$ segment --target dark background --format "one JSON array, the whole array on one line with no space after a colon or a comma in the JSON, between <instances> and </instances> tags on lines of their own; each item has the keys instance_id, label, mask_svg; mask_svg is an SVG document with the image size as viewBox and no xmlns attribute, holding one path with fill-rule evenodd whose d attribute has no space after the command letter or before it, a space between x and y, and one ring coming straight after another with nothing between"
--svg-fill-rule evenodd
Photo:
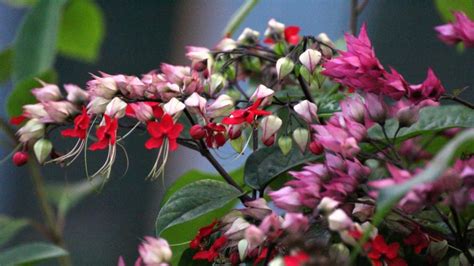
<instances>
[{"instance_id":1,"label":"dark background","mask_svg":"<svg viewBox=\"0 0 474 266\"><path fill-rule=\"evenodd\" d=\"M162 61L177 64L188 64L184 58L185 45L201 45L211 47L217 42L228 19L243 1L227 0L160 1L154 0L121 0L115 1L101 0L97 1L105 13L107 33L98 62L94 64L86 64L60 57L56 64L61 83L74 83L83 86L90 76L100 70L109 73L141 74L157 68ZM65 230L66 242L76 265L115 265L118 257L123 254L130 264L137 256L136 248L142 236L153 234L153 223L158 211L163 188L161 181L153 182L143 180L155 158L155 154L144 150L142 137L136 136L126 140L131 166L126 175L122 176L124 160L119 158L117 167L109 182L101 192L93 195L77 206L69 215ZM372 0L359 20L368 22L368 30L377 54L384 65L395 67L411 83L421 82L425 77L427 68L431 65L448 89L472 86L474 82L474 48L461 53L437 40L433 27L442 23L432 1L425 0L377 1ZM300 25L304 34L317 34L324 31L335 41L348 29L349 0L292 1L288 0L262 0L242 25L257 29L263 34L267 21L273 17L288 25ZM0 213L18 217L33 216L40 217L35 200L32 186L26 170L10 166L9 161L0 166ZM196 154L181 148L173 154L167 168L166 184L192 167L211 170L209 165ZM12 8L0 3L0 49L10 42L25 10ZM50 181L63 181L70 182L84 178L82 161L78 160L71 168L63 169L54 166L46 168L44 173ZM41 238L32 230L26 230L13 242L21 242ZM237 167L242 161L225 160L224 164L229 169ZM99 154L91 159L90 165L94 168L104 156ZM8 84L0 90L2 105L9 89ZM474 100L472 89L468 89L462 96ZM4 156L10 152L2 146L0 154Z\"/></svg>"}]
</instances>

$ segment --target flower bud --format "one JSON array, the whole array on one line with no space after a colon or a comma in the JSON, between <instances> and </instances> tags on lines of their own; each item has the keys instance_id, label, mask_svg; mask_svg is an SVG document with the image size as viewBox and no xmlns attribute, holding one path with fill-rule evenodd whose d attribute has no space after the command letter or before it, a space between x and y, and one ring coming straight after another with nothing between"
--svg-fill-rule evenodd
<instances>
[{"instance_id":1,"label":"flower bud","mask_svg":"<svg viewBox=\"0 0 474 266\"><path fill-rule=\"evenodd\" d=\"M171 98L169 102L168 102L163 106L163 110L168 114L172 116L181 112L186 106L182 102L177 99L173 97L174 98Z\"/></svg>"},{"instance_id":2,"label":"flower bud","mask_svg":"<svg viewBox=\"0 0 474 266\"><path fill-rule=\"evenodd\" d=\"M186 106L191 112L195 113L199 113L204 114L206 106L206 99L199 95L199 94L195 92L189 96L184 102Z\"/></svg>"},{"instance_id":3,"label":"flower bud","mask_svg":"<svg viewBox=\"0 0 474 266\"><path fill-rule=\"evenodd\" d=\"M302 203L300 199L300 195L293 187L287 186L285 186L280 189L276 191L270 192L269 195L272 199L275 205L280 208L286 211L291 212L299 212L302 205Z\"/></svg>"},{"instance_id":4,"label":"flower bud","mask_svg":"<svg viewBox=\"0 0 474 266\"><path fill-rule=\"evenodd\" d=\"M294 107L294 111L299 115L308 123L312 123L313 119L313 118L317 120L318 119L317 112L317 106L313 103L307 100L303 100L296 105Z\"/></svg>"},{"instance_id":5,"label":"flower bud","mask_svg":"<svg viewBox=\"0 0 474 266\"><path fill-rule=\"evenodd\" d=\"M227 116L231 113L232 109L233 111L234 103L231 97L225 94L221 94L213 103L208 106L206 112L208 117L213 118L218 117Z\"/></svg>"},{"instance_id":6,"label":"flower bud","mask_svg":"<svg viewBox=\"0 0 474 266\"><path fill-rule=\"evenodd\" d=\"M302 152L303 154L306 149L307 144L309 140L309 132L307 129L303 128L298 128L293 131L293 138L295 142L298 146L301 152Z\"/></svg>"},{"instance_id":7,"label":"flower bud","mask_svg":"<svg viewBox=\"0 0 474 266\"><path fill-rule=\"evenodd\" d=\"M94 97L89 103L87 106L88 112L92 114L103 114L105 111L107 106L110 101L110 99L108 99L101 97Z\"/></svg>"},{"instance_id":8,"label":"flower bud","mask_svg":"<svg viewBox=\"0 0 474 266\"><path fill-rule=\"evenodd\" d=\"M80 104L88 101L89 96L88 92L82 89L78 86L73 84L65 84L64 87L67 93L67 97L66 99L70 102L78 104Z\"/></svg>"},{"instance_id":9,"label":"flower bud","mask_svg":"<svg viewBox=\"0 0 474 266\"><path fill-rule=\"evenodd\" d=\"M287 155L291 150L291 147L293 142L290 137L286 136L285 136L278 138L278 148L279 146L282 154L283 152L283 155Z\"/></svg>"},{"instance_id":10,"label":"flower bud","mask_svg":"<svg viewBox=\"0 0 474 266\"><path fill-rule=\"evenodd\" d=\"M142 122L146 122L152 119L154 115L153 113L153 109L149 104L142 102L137 102L139 103L135 103L129 104L135 114L136 119Z\"/></svg>"},{"instance_id":11,"label":"flower bud","mask_svg":"<svg viewBox=\"0 0 474 266\"><path fill-rule=\"evenodd\" d=\"M264 198L260 198L255 200L245 202L245 206L246 208L238 210L244 215L247 216L257 220L262 220L267 216L272 213L272 210L268 205L265 199Z\"/></svg>"},{"instance_id":12,"label":"flower bud","mask_svg":"<svg viewBox=\"0 0 474 266\"><path fill-rule=\"evenodd\" d=\"M118 90L116 82L113 77L109 76L105 77L102 77L94 76L94 80L92 80L88 82L89 92L94 96L101 97L107 99L112 99L116 94Z\"/></svg>"},{"instance_id":13,"label":"flower bud","mask_svg":"<svg viewBox=\"0 0 474 266\"><path fill-rule=\"evenodd\" d=\"M161 265L170 261L172 257L172 252L169 245L166 240L159 238L149 237L145 237L145 241L139 246L139 253L142 260L145 265Z\"/></svg>"},{"instance_id":14,"label":"flower bud","mask_svg":"<svg viewBox=\"0 0 474 266\"><path fill-rule=\"evenodd\" d=\"M237 39L237 43L242 44L253 44L258 43L258 39L260 34L259 32L247 27L243 31L239 36Z\"/></svg>"},{"instance_id":15,"label":"flower bud","mask_svg":"<svg viewBox=\"0 0 474 266\"><path fill-rule=\"evenodd\" d=\"M335 47L335 45L327 35L326 33L321 33L315 38L322 43L324 44L319 46L321 47L320 48L322 53L325 57L329 58L333 56L333 51L334 50L330 49Z\"/></svg>"},{"instance_id":16,"label":"flower bud","mask_svg":"<svg viewBox=\"0 0 474 266\"><path fill-rule=\"evenodd\" d=\"M71 116L79 112L79 110L71 103L67 101L59 101L55 102L51 101L49 102L45 102L43 103L45 111L47 112L50 119L55 122L60 123L65 122L66 119Z\"/></svg>"},{"instance_id":17,"label":"flower bud","mask_svg":"<svg viewBox=\"0 0 474 266\"><path fill-rule=\"evenodd\" d=\"M228 239L233 240L238 240L244 238L245 232L245 231L250 225L246 220L240 217L236 219L235 220L231 226L224 234Z\"/></svg>"},{"instance_id":18,"label":"flower bud","mask_svg":"<svg viewBox=\"0 0 474 266\"><path fill-rule=\"evenodd\" d=\"M43 86L44 87L32 89L31 92L39 102L56 101L61 99L62 95L60 91L58 86L54 84L50 84L40 81Z\"/></svg>"},{"instance_id":19,"label":"flower bud","mask_svg":"<svg viewBox=\"0 0 474 266\"><path fill-rule=\"evenodd\" d=\"M224 38L216 45L216 49L219 51L224 51L224 52L233 50L234 49L237 47L236 41L230 38Z\"/></svg>"},{"instance_id":20,"label":"flower bud","mask_svg":"<svg viewBox=\"0 0 474 266\"><path fill-rule=\"evenodd\" d=\"M28 104L23 106L23 114L28 118L33 118L38 119L42 121L50 122L51 119L45 109L43 104L41 103L37 103L35 104Z\"/></svg>"},{"instance_id":21,"label":"flower bud","mask_svg":"<svg viewBox=\"0 0 474 266\"><path fill-rule=\"evenodd\" d=\"M352 226L353 222L352 221L342 209L337 209L331 213L328 217L328 222L330 230L335 231L340 231L348 229Z\"/></svg>"},{"instance_id":22,"label":"flower bud","mask_svg":"<svg viewBox=\"0 0 474 266\"><path fill-rule=\"evenodd\" d=\"M417 122L419 117L418 110L416 107L412 107L411 106L407 107L404 107L397 111L396 116L395 114L396 117L399 122L400 127L408 127Z\"/></svg>"},{"instance_id":23,"label":"flower bud","mask_svg":"<svg viewBox=\"0 0 474 266\"><path fill-rule=\"evenodd\" d=\"M230 125L228 129L228 135L230 140L236 139L240 137L242 133L242 125L240 124L236 124L238 125Z\"/></svg>"},{"instance_id":24,"label":"flower bud","mask_svg":"<svg viewBox=\"0 0 474 266\"><path fill-rule=\"evenodd\" d=\"M45 127L43 123L42 123L37 119L29 119L31 120L27 121L25 125L19 129L17 133L20 137L19 138L20 142L25 143L29 141L30 140L37 139L43 137L43 136L45 132Z\"/></svg>"},{"instance_id":25,"label":"flower bud","mask_svg":"<svg viewBox=\"0 0 474 266\"><path fill-rule=\"evenodd\" d=\"M206 136L206 132L204 128L200 125L193 125L190 129L190 136L194 139L198 140L204 138Z\"/></svg>"},{"instance_id":26,"label":"flower bud","mask_svg":"<svg viewBox=\"0 0 474 266\"><path fill-rule=\"evenodd\" d=\"M18 151L17 153L16 151L12 158L14 164L19 167L27 163L29 157L27 152L22 151Z\"/></svg>"},{"instance_id":27,"label":"flower bud","mask_svg":"<svg viewBox=\"0 0 474 266\"><path fill-rule=\"evenodd\" d=\"M324 197L320 202L317 208L318 211L324 214L328 214L335 210L340 203L339 202L328 197Z\"/></svg>"},{"instance_id":28,"label":"flower bud","mask_svg":"<svg viewBox=\"0 0 474 266\"><path fill-rule=\"evenodd\" d=\"M33 149L37 159L40 164L44 163L48 157L51 153L53 147L51 142L49 140L45 139L41 139L35 142Z\"/></svg>"},{"instance_id":29,"label":"flower bud","mask_svg":"<svg viewBox=\"0 0 474 266\"><path fill-rule=\"evenodd\" d=\"M218 92L223 88L226 86L226 80L222 74L218 73L215 73L211 75L209 83L209 94L212 95L213 95Z\"/></svg>"},{"instance_id":30,"label":"flower bud","mask_svg":"<svg viewBox=\"0 0 474 266\"><path fill-rule=\"evenodd\" d=\"M319 155L323 153L324 149L324 148L319 141L314 140L309 144L309 148L312 153L316 155Z\"/></svg>"},{"instance_id":31,"label":"flower bud","mask_svg":"<svg viewBox=\"0 0 474 266\"><path fill-rule=\"evenodd\" d=\"M265 37L270 38L273 36L271 35L282 35L285 29L285 25L284 24L279 22L272 18L268 22L268 26L264 33Z\"/></svg>"},{"instance_id":32,"label":"flower bud","mask_svg":"<svg viewBox=\"0 0 474 266\"><path fill-rule=\"evenodd\" d=\"M294 65L293 61L287 57L281 57L276 63L276 68L277 74L279 79L283 79L285 77L293 71Z\"/></svg>"},{"instance_id":33,"label":"flower bud","mask_svg":"<svg viewBox=\"0 0 474 266\"><path fill-rule=\"evenodd\" d=\"M352 212L352 216L357 218L359 221L363 222L367 220L368 218L372 217L375 209L375 207L367 204L356 203Z\"/></svg>"},{"instance_id":34,"label":"flower bud","mask_svg":"<svg viewBox=\"0 0 474 266\"><path fill-rule=\"evenodd\" d=\"M301 213L286 213L281 227L291 233L303 233L308 229L309 225L309 223L308 218Z\"/></svg>"},{"instance_id":35,"label":"flower bud","mask_svg":"<svg viewBox=\"0 0 474 266\"><path fill-rule=\"evenodd\" d=\"M306 51L302 53L299 57L299 61L307 68L312 75L314 71L319 63L321 59L321 54L319 51L312 49L307 49Z\"/></svg>"},{"instance_id":36,"label":"flower bud","mask_svg":"<svg viewBox=\"0 0 474 266\"><path fill-rule=\"evenodd\" d=\"M245 235L244 236L248 243L248 250L252 250L257 247L264 242L265 238L265 235L263 231L254 225L250 225L245 231Z\"/></svg>"},{"instance_id":37,"label":"flower bud","mask_svg":"<svg viewBox=\"0 0 474 266\"><path fill-rule=\"evenodd\" d=\"M121 118L125 116L125 112L127 105L127 103L126 103L118 97L114 97L106 107L105 114L111 117L112 118Z\"/></svg>"},{"instance_id":38,"label":"flower bud","mask_svg":"<svg viewBox=\"0 0 474 266\"><path fill-rule=\"evenodd\" d=\"M268 144L272 145L274 141L274 137L275 133L279 130L282 124L282 120L277 116L273 115L270 115L263 118L259 126L261 127L263 132L262 137L262 141L265 143L273 137L273 140L271 144L270 143ZM270 145L265 144L268 146Z\"/></svg>"},{"instance_id":39,"label":"flower bud","mask_svg":"<svg viewBox=\"0 0 474 266\"><path fill-rule=\"evenodd\" d=\"M368 93L365 98L366 102L365 103L366 109L368 112L370 118L374 121L378 123L384 123L387 117L387 108L381 97L371 93Z\"/></svg>"},{"instance_id":40,"label":"flower bud","mask_svg":"<svg viewBox=\"0 0 474 266\"><path fill-rule=\"evenodd\" d=\"M365 112L365 108L363 103L361 102L359 98L346 98L346 99L340 102L341 109L344 116L351 118L355 121L359 123L364 123Z\"/></svg>"},{"instance_id":41,"label":"flower bud","mask_svg":"<svg viewBox=\"0 0 474 266\"><path fill-rule=\"evenodd\" d=\"M254 102L260 99L264 99L261 104L262 105L267 105L271 103L273 95L274 95L274 90L271 89L262 84L260 84L250 98L251 101Z\"/></svg>"}]
</instances>

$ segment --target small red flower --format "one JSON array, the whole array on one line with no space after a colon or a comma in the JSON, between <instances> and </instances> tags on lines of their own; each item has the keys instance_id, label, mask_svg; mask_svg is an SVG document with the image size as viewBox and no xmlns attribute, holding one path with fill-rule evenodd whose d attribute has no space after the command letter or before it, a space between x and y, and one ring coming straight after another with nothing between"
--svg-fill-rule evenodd
<instances>
[{"instance_id":1,"label":"small red flower","mask_svg":"<svg viewBox=\"0 0 474 266\"><path fill-rule=\"evenodd\" d=\"M227 237L223 236L220 237L214 241L213 245L211 246L209 250L205 250L197 252L193 257L193 259L198 260L203 260L205 259L211 262L215 260L218 257L219 253L218 251L227 243Z\"/></svg>"},{"instance_id":2,"label":"small red flower","mask_svg":"<svg viewBox=\"0 0 474 266\"><path fill-rule=\"evenodd\" d=\"M309 255L304 252L305 251L301 251L293 255L284 256L283 258L285 266L300 266L302 265L309 260Z\"/></svg>"},{"instance_id":3,"label":"small red flower","mask_svg":"<svg viewBox=\"0 0 474 266\"><path fill-rule=\"evenodd\" d=\"M178 146L177 139L184 127L183 125L178 123L174 123L172 116L168 115L169 114L164 114L160 122L152 121L147 123L147 131L150 133L151 137L145 144L145 147L148 149L160 148L162 145L165 138L168 139L169 145L170 150L172 151L176 150Z\"/></svg>"},{"instance_id":4,"label":"small red flower","mask_svg":"<svg viewBox=\"0 0 474 266\"><path fill-rule=\"evenodd\" d=\"M405 261L398 257L398 252L400 248L400 244L396 242L389 244L386 243L382 235L377 235L374 240L371 241L369 246L368 246L370 250L367 255L371 261L374 266L379 266L383 265L382 261L385 261L389 266L396 265L400 266L407 265Z\"/></svg>"},{"instance_id":5,"label":"small red flower","mask_svg":"<svg viewBox=\"0 0 474 266\"><path fill-rule=\"evenodd\" d=\"M104 115L105 123L105 125L101 126L97 129L96 134L98 141L92 144L89 148L91 150L97 150L104 149L108 147L108 145L112 145L115 144L118 125L118 121L116 118L112 118L107 115Z\"/></svg>"},{"instance_id":6,"label":"small red flower","mask_svg":"<svg viewBox=\"0 0 474 266\"><path fill-rule=\"evenodd\" d=\"M296 45L298 44L300 38L298 34L300 30L301 29L297 26L289 26L285 28L284 33L285 39L289 44Z\"/></svg>"},{"instance_id":7,"label":"small red flower","mask_svg":"<svg viewBox=\"0 0 474 266\"><path fill-rule=\"evenodd\" d=\"M15 116L11 117L9 122L11 123L9 124L15 125L19 125L24 122L24 120L27 118L22 114L18 116Z\"/></svg>"},{"instance_id":8,"label":"small red flower","mask_svg":"<svg viewBox=\"0 0 474 266\"><path fill-rule=\"evenodd\" d=\"M242 109L240 109L233 111L229 117L225 117L222 121L222 123L230 125L242 124L242 123L246 122L250 124L253 123L257 116L266 116L271 114L271 112L260 109L258 109L259 106L263 100L264 99L259 99L249 107Z\"/></svg>"},{"instance_id":9,"label":"small red flower","mask_svg":"<svg viewBox=\"0 0 474 266\"><path fill-rule=\"evenodd\" d=\"M190 246L191 249L196 249L200 247L202 239L208 236L212 233L214 227L217 223L217 221L215 221L210 224L210 225L203 227L199 229L198 233L195 238L191 241Z\"/></svg>"},{"instance_id":10,"label":"small red flower","mask_svg":"<svg viewBox=\"0 0 474 266\"><path fill-rule=\"evenodd\" d=\"M430 240L428 235L424 233L419 229L418 228L411 232L411 233L408 237L404 239L404 243L407 245L413 246L414 250L415 253L418 254L424 249L428 247L430 243Z\"/></svg>"},{"instance_id":11,"label":"small red flower","mask_svg":"<svg viewBox=\"0 0 474 266\"><path fill-rule=\"evenodd\" d=\"M74 128L72 129L66 129L61 131L61 135L65 137L70 137L74 138L85 139L89 127L90 119L89 114L88 116L86 107L82 107L82 113L75 118L74 121Z\"/></svg>"}]
</instances>

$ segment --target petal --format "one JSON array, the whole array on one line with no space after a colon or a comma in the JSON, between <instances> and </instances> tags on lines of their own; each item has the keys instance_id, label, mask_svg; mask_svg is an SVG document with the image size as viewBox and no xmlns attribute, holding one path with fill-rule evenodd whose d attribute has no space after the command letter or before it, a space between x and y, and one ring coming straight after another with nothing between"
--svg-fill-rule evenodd
<instances>
[{"instance_id":1,"label":"petal","mask_svg":"<svg viewBox=\"0 0 474 266\"><path fill-rule=\"evenodd\" d=\"M109 143L108 144L108 139L103 139L99 141L92 144L89 148L89 150L93 151L97 150L101 150L107 148Z\"/></svg>"},{"instance_id":2,"label":"petal","mask_svg":"<svg viewBox=\"0 0 474 266\"><path fill-rule=\"evenodd\" d=\"M152 121L147 123L147 130L152 137L157 138L161 137L163 133L162 133L159 122Z\"/></svg>"},{"instance_id":3,"label":"petal","mask_svg":"<svg viewBox=\"0 0 474 266\"><path fill-rule=\"evenodd\" d=\"M163 142L163 138L151 138L147 140L145 144L145 147L148 149L160 148L161 147Z\"/></svg>"},{"instance_id":4,"label":"petal","mask_svg":"<svg viewBox=\"0 0 474 266\"><path fill-rule=\"evenodd\" d=\"M171 151L173 151L177 149L178 147L178 145L176 139L168 139L169 145L170 152Z\"/></svg>"},{"instance_id":5,"label":"petal","mask_svg":"<svg viewBox=\"0 0 474 266\"><path fill-rule=\"evenodd\" d=\"M184 127L182 124L175 124L172 128L168 134L168 137L172 139L176 139L180 134L182 131Z\"/></svg>"},{"instance_id":6,"label":"petal","mask_svg":"<svg viewBox=\"0 0 474 266\"><path fill-rule=\"evenodd\" d=\"M160 127L163 132L169 132L172 128L174 124L173 121L173 119L170 115L166 114L165 114L162 119L160 123Z\"/></svg>"}]
</instances>

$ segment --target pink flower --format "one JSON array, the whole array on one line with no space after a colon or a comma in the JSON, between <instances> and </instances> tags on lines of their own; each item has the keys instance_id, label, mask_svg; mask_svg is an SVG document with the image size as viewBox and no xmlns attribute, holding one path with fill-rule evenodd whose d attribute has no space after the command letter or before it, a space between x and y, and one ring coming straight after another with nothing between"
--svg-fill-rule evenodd
<instances>
[{"instance_id":1,"label":"pink flower","mask_svg":"<svg viewBox=\"0 0 474 266\"><path fill-rule=\"evenodd\" d=\"M309 222L307 217L306 217L301 213L286 213L281 227L291 233L303 233L307 230L309 226Z\"/></svg>"},{"instance_id":2,"label":"pink flower","mask_svg":"<svg viewBox=\"0 0 474 266\"><path fill-rule=\"evenodd\" d=\"M427 76L424 82L420 84L414 85L409 86L408 94L408 98L412 101L418 103L423 100L430 99L435 101L439 100L440 96L445 93L445 89L431 68L429 68L428 71Z\"/></svg>"},{"instance_id":3,"label":"pink flower","mask_svg":"<svg viewBox=\"0 0 474 266\"><path fill-rule=\"evenodd\" d=\"M276 206L287 211L294 212L298 212L302 204L300 200L300 194L293 188L289 186L285 186L279 190L271 192L269 194Z\"/></svg>"},{"instance_id":4,"label":"pink flower","mask_svg":"<svg viewBox=\"0 0 474 266\"><path fill-rule=\"evenodd\" d=\"M474 21L470 20L466 15L466 14L460 11L455 11L457 12L453 12L455 17L455 21L451 23L446 24L435 27L435 29L438 33L438 38L447 44L451 45L463 42L466 47L474 47Z\"/></svg>"},{"instance_id":5,"label":"pink flower","mask_svg":"<svg viewBox=\"0 0 474 266\"><path fill-rule=\"evenodd\" d=\"M391 73L387 72L384 72L384 80L385 78L384 86L382 89L383 94L390 97L395 100L400 100L407 92L408 87L408 83L405 80L402 75L397 72L394 68L390 67L391 71Z\"/></svg>"},{"instance_id":6,"label":"pink flower","mask_svg":"<svg viewBox=\"0 0 474 266\"><path fill-rule=\"evenodd\" d=\"M172 255L172 252L169 245L166 240L159 238L149 237L147 236L138 249L141 258L144 265L149 266L161 266L168 265L168 263L171 259Z\"/></svg>"},{"instance_id":7,"label":"pink flower","mask_svg":"<svg viewBox=\"0 0 474 266\"><path fill-rule=\"evenodd\" d=\"M62 99L62 95L60 91L58 86L54 84L50 84L42 82L41 83L44 87L32 89L31 92L35 97L38 101L43 102L52 101L56 101Z\"/></svg>"}]
</instances>

